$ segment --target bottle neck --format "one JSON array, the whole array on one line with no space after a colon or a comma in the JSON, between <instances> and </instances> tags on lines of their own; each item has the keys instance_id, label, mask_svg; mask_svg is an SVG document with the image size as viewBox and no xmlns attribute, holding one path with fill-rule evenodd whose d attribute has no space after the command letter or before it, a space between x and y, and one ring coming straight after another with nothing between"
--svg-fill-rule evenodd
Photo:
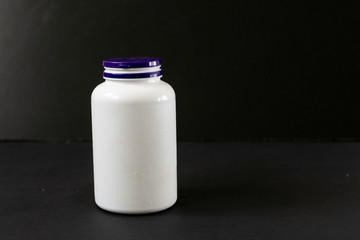
<instances>
[{"instance_id":1,"label":"bottle neck","mask_svg":"<svg viewBox=\"0 0 360 240\"><path fill-rule=\"evenodd\" d=\"M155 83L160 82L160 78L162 77L145 78L131 79L121 79L105 78L104 76L105 82L110 83L121 83L134 84L151 83Z\"/></svg>"},{"instance_id":2,"label":"bottle neck","mask_svg":"<svg viewBox=\"0 0 360 240\"><path fill-rule=\"evenodd\" d=\"M157 67L135 68L107 68L106 66L103 75L105 80L109 82L134 82L132 83L141 82L145 82L150 83L159 82L162 75L161 66L155 66Z\"/></svg>"}]
</instances>

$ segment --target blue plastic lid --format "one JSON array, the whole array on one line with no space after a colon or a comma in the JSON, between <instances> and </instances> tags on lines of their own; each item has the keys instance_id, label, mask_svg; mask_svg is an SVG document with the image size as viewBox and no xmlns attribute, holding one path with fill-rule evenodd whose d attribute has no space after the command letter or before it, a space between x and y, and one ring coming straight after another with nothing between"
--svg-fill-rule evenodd
<instances>
[{"instance_id":1,"label":"blue plastic lid","mask_svg":"<svg viewBox=\"0 0 360 240\"><path fill-rule=\"evenodd\" d=\"M117 58L107 59L103 61L103 66L109 68L143 68L161 66L161 60L160 58L148 57L125 57L123 58Z\"/></svg>"}]
</instances>

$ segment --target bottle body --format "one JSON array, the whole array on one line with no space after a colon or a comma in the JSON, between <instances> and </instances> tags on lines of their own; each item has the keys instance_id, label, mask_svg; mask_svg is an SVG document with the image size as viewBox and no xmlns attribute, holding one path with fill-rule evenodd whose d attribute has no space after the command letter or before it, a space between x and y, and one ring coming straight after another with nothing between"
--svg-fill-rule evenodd
<instances>
[{"instance_id":1,"label":"bottle body","mask_svg":"<svg viewBox=\"0 0 360 240\"><path fill-rule=\"evenodd\" d=\"M177 199L176 148L176 123L175 94L171 86L161 81L159 77L136 80L108 80L96 87L92 94L92 121L93 143L94 179L95 200L97 205L106 210L113 212L131 214L138 214L149 213L163 210L173 205Z\"/></svg>"}]
</instances>

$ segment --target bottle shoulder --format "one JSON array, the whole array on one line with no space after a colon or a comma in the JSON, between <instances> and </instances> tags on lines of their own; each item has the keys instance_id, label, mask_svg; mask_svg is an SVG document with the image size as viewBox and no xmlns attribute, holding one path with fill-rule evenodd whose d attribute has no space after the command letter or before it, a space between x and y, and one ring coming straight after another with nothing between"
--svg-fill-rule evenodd
<instances>
[{"instance_id":1,"label":"bottle shoulder","mask_svg":"<svg viewBox=\"0 0 360 240\"><path fill-rule=\"evenodd\" d=\"M175 92L173 88L167 83L160 80L160 81L153 83L116 82L110 82L106 81L98 85L93 91L91 97L92 101L109 102L129 102L133 103L142 102L158 102L171 101L175 100Z\"/></svg>"}]
</instances>

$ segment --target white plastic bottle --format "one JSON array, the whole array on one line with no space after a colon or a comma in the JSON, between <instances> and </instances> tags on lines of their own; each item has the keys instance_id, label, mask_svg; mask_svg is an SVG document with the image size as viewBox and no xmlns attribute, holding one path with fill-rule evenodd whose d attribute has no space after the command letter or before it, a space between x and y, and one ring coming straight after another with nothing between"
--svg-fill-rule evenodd
<instances>
[{"instance_id":1,"label":"white plastic bottle","mask_svg":"<svg viewBox=\"0 0 360 240\"><path fill-rule=\"evenodd\" d=\"M130 214L139 214L150 213L163 210L172 206L177 201L177 170L175 93L171 86L160 79L162 75L160 58L116 58L103 61L105 81L95 88L91 96L92 114L93 152L94 174L95 202L101 208L112 212Z\"/></svg>"}]
</instances>

